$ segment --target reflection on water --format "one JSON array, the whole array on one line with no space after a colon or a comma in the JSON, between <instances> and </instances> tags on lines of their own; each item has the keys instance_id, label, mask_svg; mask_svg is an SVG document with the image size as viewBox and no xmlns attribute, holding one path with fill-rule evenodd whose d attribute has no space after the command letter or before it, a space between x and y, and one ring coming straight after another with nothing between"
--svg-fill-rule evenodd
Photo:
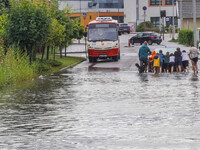
<instances>
[{"instance_id":1,"label":"reflection on water","mask_svg":"<svg viewBox=\"0 0 200 150\"><path fill-rule=\"evenodd\" d=\"M135 71L126 70L98 68L76 68L67 72L63 72L42 78L34 81L24 88L24 86L16 89L11 88L6 90L0 94L0 108L1 112L0 117L0 149L40 149L45 150L53 149L82 150L109 150L115 150L120 149L129 150L154 149L163 150L167 149L182 150L197 150L200 146L200 132L199 128L200 124L200 109L199 90L200 86L198 76L184 73L164 74L155 75L150 73L139 74Z\"/></svg>"}]
</instances>

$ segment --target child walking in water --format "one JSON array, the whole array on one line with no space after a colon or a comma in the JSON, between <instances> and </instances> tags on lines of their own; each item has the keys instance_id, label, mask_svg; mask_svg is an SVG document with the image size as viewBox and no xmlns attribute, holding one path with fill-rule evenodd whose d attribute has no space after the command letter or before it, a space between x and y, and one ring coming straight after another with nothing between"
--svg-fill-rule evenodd
<instances>
[{"instance_id":1,"label":"child walking in water","mask_svg":"<svg viewBox=\"0 0 200 150\"><path fill-rule=\"evenodd\" d=\"M173 73L175 62L175 57L173 53L171 53L170 56L169 61L171 72L172 73Z\"/></svg>"},{"instance_id":2,"label":"child walking in water","mask_svg":"<svg viewBox=\"0 0 200 150\"><path fill-rule=\"evenodd\" d=\"M159 53L160 63L160 73L162 73L163 62L163 58L164 56L161 49L160 51L159 49Z\"/></svg>"},{"instance_id":3,"label":"child walking in water","mask_svg":"<svg viewBox=\"0 0 200 150\"><path fill-rule=\"evenodd\" d=\"M170 55L169 57L169 52L166 52L166 55L164 55L164 65L163 63L164 72L170 73L169 72L169 59Z\"/></svg>"},{"instance_id":4,"label":"child walking in water","mask_svg":"<svg viewBox=\"0 0 200 150\"><path fill-rule=\"evenodd\" d=\"M154 72L155 74L159 73L160 69L160 62L159 53L157 53L155 57L154 55L154 62L153 60L154 64Z\"/></svg>"}]
</instances>

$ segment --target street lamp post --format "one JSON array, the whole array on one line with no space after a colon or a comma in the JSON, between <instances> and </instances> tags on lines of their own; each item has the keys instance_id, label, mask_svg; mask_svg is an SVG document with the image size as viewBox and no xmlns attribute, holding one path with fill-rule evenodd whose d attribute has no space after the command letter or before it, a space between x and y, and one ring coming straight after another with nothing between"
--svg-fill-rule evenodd
<instances>
[{"instance_id":1,"label":"street lamp post","mask_svg":"<svg viewBox=\"0 0 200 150\"><path fill-rule=\"evenodd\" d=\"M118 24L119 22L119 0L118 1Z\"/></svg>"},{"instance_id":2,"label":"street lamp post","mask_svg":"<svg viewBox=\"0 0 200 150\"><path fill-rule=\"evenodd\" d=\"M81 22L81 0L80 1L80 24Z\"/></svg>"},{"instance_id":3,"label":"street lamp post","mask_svg":"<svg viewBox=\"0 0 200 150\"><path fill-rule=\"evenodd\" d=\"M194 45L196 48L197 44L197 37L196 24L196 0L193 0L193 19L194 33Z\"/></svg>"},{"instance_id":4,"label":"street lamp post","mask_svg":"<svg viewBox=\"0 0 200 150\"><path fill-rule=\"evenodd\" d=\"M172 22L173 20L172 31L172 39L174 39L175 30L174 23L174 0L172 0L173 7L172 5L173 13L173 17Z\"/></svg>"},{"instance_id":5,"label":"street lamp post","mask_svg":"<svg viewBox=\"0 0 200 150\"><path fill-rule=\"evenodd\" d=\"M182 30L183 16L183 10L182 12L183 8L183 0L180 0L180 30Z\"/></svg>"}]
</instances>

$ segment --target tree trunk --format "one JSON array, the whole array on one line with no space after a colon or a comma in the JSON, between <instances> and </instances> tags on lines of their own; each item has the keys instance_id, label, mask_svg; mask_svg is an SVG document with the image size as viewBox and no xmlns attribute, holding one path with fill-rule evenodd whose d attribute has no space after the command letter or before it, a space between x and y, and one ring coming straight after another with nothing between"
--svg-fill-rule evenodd
<instances>
[{"instance_id":1,"label":"tree trunk","mask_svg":"<svg viewBox=\"0 0 200 150\"><path fill-rule=\"evenodd\" d=\"M60 58L62 58L62 47L61 46L59 47L60 53Z\"/></svg>"},{"instance_id":2,"label":"tree trunk","mask_svg":"<svg viewBox=\"0 0 200 150\"><path fill-rule=\"evenodd\" d=\"M47 46L47 52L46 59L49 60L49 54L50 46Z\"/></svg>"},{"instance_id":3,"label":"tree trunk","mask_svg":"<svg viewBox=\"0 0 200 150\"><path fill-rule=\"evenodd\" d=\"M51 49L51 54L54 54L54 50L52 46Z\"/></svg>"},{"instance_id":4,"label":"tree trunk","mask_svg":"<svg viewBox=\"0 0 200 150\"><path fill-rule=\"evenodd\" d=\"M29 62L31 66L32 63L32 46L30 46L29 55Z\"/></svg>"},{"instance_id":5,"label":"tree trunk","mask_svg":"<svg viewBox=\"0 0 200 150\"><path fill-rule=\"evenodd\" d=\"M36 47L34 47L34 49L32 51L32 60L35 61L36 61L36 55L37 51L36 53Z\"/></svg>"},{"instance_id":6,"label":"tree trunk","mask_svg":"<svg viewBox=\"0 0 200 150\"><path fill-rule=\"evenodd\" d=\"M45 49L45 45L43 45L42 48L42 54L41 61L45 60L44 59Z\"/></svg>"},{"instance_id":7,"label":"tree trunk","mask_svg":"<svg viewBox=\"0 0 200 150\"><path fill-rule=\"evenodd\" d=\"M65 43L65 58L67 55L67 50L66 49L67 45L66 44L68 43Z\"/></svg>"},{"instance_id":8,"label":"tree trunk","mask_svg":"<svg viewBox=\"0 0 200 150\"><path fill-rule=\"evenodd\" d=\"M55 62L55 47L53 48L54 52L54 58L53 56Z\"/></svg>"}]
</instances>

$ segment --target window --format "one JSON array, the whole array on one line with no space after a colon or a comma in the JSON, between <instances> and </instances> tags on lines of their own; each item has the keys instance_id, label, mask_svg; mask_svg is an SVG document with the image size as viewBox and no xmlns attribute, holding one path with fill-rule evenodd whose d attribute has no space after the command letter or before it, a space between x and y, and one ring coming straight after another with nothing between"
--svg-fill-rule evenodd
<instances>
[{"instance_id":1,"label":"window","mask_svg":"<svg viewBox=\"0 0 200 150\"><path fill-rule=\"evenodd\" d=\"M162 5L162 0L150 0L150 5Z\"/></svg>"},{"instance_id":2,"label":"window","mask_svg":"<svg viewBox=\"0 0 200 150\"><path fill-rule=\"evenodd\" d=\"M123 1L125 0L100 0L98 1L99 3L99 8L124 8L124 2Z\"/></svg>"},{"instance_id":3,"label":"window","mask_svg":"<svg viewBox=\"0 0 200 150\"><path fill-rule=\"evenodd\" d=\"M166 5L173 5L173 0L165 0ZM176 5L176 0L174 0L174 5Z\"/></svg>"},{"instance_id":4,"label":"window","mask_svg":"<svg viewBox=\"0 0 200 150\"><path fill-rule=\"evenodd\" d=\"M159 27L160 25L160 18L158 17L151 17L151 21L155 27Z\"/></svg>"},{"instance_id":5,"label":"window","mask_svg":"<svg viewBox=\"0 0 200 150\"><path fill-rule=\"evenodd\" d=\"M90 21L92 18L92 16L90 16Z\"/></svg>"}]
</instances>

